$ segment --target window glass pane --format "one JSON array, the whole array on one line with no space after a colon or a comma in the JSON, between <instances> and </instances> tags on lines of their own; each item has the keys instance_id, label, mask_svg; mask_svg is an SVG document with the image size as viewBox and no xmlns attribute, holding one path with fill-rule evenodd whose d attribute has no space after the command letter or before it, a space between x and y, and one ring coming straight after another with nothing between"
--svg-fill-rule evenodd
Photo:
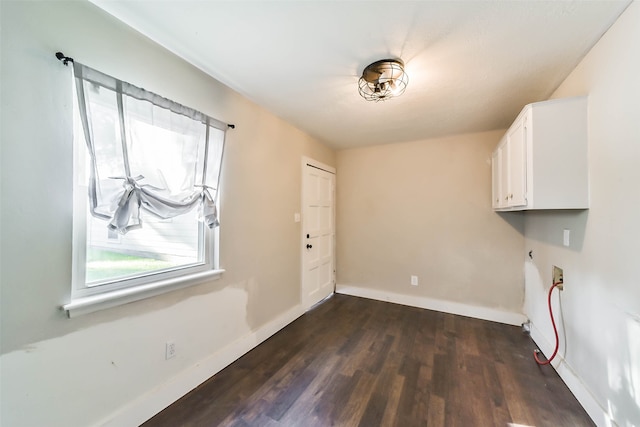
<instances>
[{"instance_id":1,"label":"window glass pane","mask_svg":"<svg viewBox=\"0 0 640 427\"><path fill-rule=\"evenodd\" d=\"M105 221L95 218L87 211L86 282L89 287L119 279L137 277L142 275L203 264L204 258L202 253L204 228L197 218L197 210L195 209L188 213L166 220L159 219L149 216L145 217L143 228L133 230L124 235L110 231Z\"/></svg>"}]
</instances>

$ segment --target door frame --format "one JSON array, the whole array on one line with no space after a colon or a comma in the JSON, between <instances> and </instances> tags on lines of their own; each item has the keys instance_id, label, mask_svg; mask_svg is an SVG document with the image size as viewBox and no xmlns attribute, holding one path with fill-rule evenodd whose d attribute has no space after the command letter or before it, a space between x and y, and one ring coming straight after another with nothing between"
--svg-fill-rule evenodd
<instances>
[{"instance_id":1,"label":"door frame","mask_svg":"<svg viewBox=\"0 0 640 427\"><path fill-rule=\"evenodd\" d=\"M332 191L332 222L333 228L332 255L333 274L332 272L333 288L333 293L335 293L336 285L336 236L337 232L336 221L336 179L337 177L336 168L328 165L306 156L302 156L301 165L301 203L300 207L301 213L300 242L300 258L301 262L300 275L300 302L304 310L307 311L316 303L310 303L306 300L306 296L304 287L305 281L305 271L306 267L305 263L306 237L305 201L306 175L307 167L314 167L325 171L334 175L334 179Z\"/></svg>"}]
</instances>

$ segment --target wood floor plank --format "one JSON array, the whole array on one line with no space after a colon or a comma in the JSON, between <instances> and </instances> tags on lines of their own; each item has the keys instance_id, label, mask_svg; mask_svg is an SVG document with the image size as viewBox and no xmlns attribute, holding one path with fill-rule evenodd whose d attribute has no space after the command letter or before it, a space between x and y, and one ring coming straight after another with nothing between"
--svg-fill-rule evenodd
<instances>
[{"instance_id":1,"label":"wood floor plank","mask_svg":"<svg viewBox=\"0 0 640 427\"><path fill-rule=\"evenodd\" d=\"M345 358L345 363L341 366L340 371L345 375L353 376L356 371L365 370L367 361L370 356L370 352L369 349L372 343L377 339L377 335L373 331L365 330L356 346L352 347L348 353L342 353Z\"/></svg>"},{"instance_id":2,"label":"wood floor plank","mask_svg":"<svg viewBox=\"0 0 640 427\"><path fill-rule=\"evenodd\" d=\"M394 375L389 390L386 407L380 422L380 426L393 426L398 425L394 422L397 418L397 410L401 394L404 384L404 377L399 375Z\"/></svg>"},{"instance_id":3,"label":"wood floor plank","mask_svg":"<svg viewBox=\"0 0 640 427\"><path fill-rule=\"evenodd\" d=\"M521 392L521 388L516 382L516 378L510 370L508 366L504 364L497 364L496 368L501 385L503 390L506 403L512 418L516 424L535 425L535 421L533 416L531 413L529 403Z\"/></svg>"},{"instance_id":4,"label":"wood floor plank","mask_svg":"<svg viewBox=\"0 0 640 427\"><path fill-rule=\"evenodd\" d=\"M359 380L359 375L349 376L343 375L339 373L335 373L332 380L324 391L316 406L316 413L324 414L324 418L330 422L338 419L345 403L352 394L355 387Z\"/></svg>"},{"instance_id":5,"label":"wood floor plank","mask_svg":"<svg viewBox=\"0 0 640 427\"><path fill-rule=\"evenodd\" d=\"M493 409L492 413L493 425L505 425L512 421L510 413L505 401L504 392L499 381L498 375L495 368L495 363L491 362L492 363L485 363L483 369L483 379L486 392L486 399Z\"/></svg>"},{"instance_id":6,"label":"wood floor plank","mask_svg":"<svg viewBox=\"0 0 640 427\"><path fill-rule=\"evenodd\" d=\"M405 377L404 385L398 406L398 415L397 415L401 425L416 425L415 418L415 414L418 409L416 403L423 397L418 389L418 381L421 365L418 361L408 356L406 356L400 369L399 373Z\"/></svg>"},{"instance_id":7,"label":"wood floor plank","mask_svg":"<svg viewBox=\"0 0 640 427\"><path fill-rule=\"evenodd\" d=\"M374 386L373 391L359 425L363 426L376 425L384 417L391 400L391 405L397 409L398 403L401 395L402 389L393 389L400 384L404 384L404 380L399 371L402 361L400 354L394 351L389 351L385 355L383 362L383 366L378 372ZM387 340L388 347L392 347L392 341Z\"/></svg>"},{"instance_id":8,"label":"wood floor plank","mask_svg":"<svg viewBox=\"0 0 640 427\"><path fill-rule=\"evenodd\" d=\"M430 427L441 427L445 426L445 400L441 397L431 393L429 400L428 416L426 424Z\"/></svg>"},{"instance_id":9,"label":"wood floor plank","mask_svg":"<svg viewBox=\"0 0 640 427\"><path fill-rule=\"evenodd\" d=\"M593 423L552 368L538 366L531 356L535 344L516 327L405 306L341 295L335 295L288 326L145 423L144 427L209 426L265 427L314 426L390 426L405 427L428 426L505 426L509 423L537 426L593 426Z\"/></svg>"},{"instance_id":10,"label":"wood floor plank","mask_svg":"<svg viewBox=\"0 0 640 427\"><path fill-rule=\"evenodd\" d=\"M332 355L323 360L323 367L315 366L319 373L299 397L298 403L287 412L279 421L284 425L294 425L299 420L305 420L306 425L322 425L326 416L323 412L316 409L322 400L324 391L329 388L335 374L336 367L342 358L336 355Z\"/></svg>"},{"instance_id":11,"label":"wood floor plank","mask_svg":"<svg viewBox=\"0 0 640 427\"><path fill-rule=\"evenodd\" d=\"M362 372L352 394L345 404L335 425L344 426L358 426L368 404L372 392L376 377L368 372Z\"/></svg>"}]
</instances>

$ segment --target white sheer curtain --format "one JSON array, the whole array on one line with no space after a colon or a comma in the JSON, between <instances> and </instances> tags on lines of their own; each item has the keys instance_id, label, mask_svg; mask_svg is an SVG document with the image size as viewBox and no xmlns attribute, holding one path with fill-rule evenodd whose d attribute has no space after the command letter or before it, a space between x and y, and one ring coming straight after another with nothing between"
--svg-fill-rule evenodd
<instances>
[{"instance_id":1,"label":"white sheer curtain","mask_svg":"<svg viewBox=\"0 0 640 427\"><path fill-rule=\"evenodd\" d=\"M108 221L108 227L123 234L142 225L141 213L145 212L164 219L173 218L199 206L201 219L211 228L218 225L216 200L227 125L204 114L75 62L74 69L80 116L90 159L89 204L91 215Z\"/></svg>"}]
</instances>

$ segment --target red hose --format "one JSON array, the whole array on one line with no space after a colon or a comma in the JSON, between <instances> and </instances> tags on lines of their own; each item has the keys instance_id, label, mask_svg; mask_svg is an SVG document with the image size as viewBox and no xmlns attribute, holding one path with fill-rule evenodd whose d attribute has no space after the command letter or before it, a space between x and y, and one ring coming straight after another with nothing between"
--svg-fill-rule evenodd
<instances>
[{"instance_id":1,"label":"red hose","mask_svg":"<svg viewBox=\"0 0 640 427\"><path fill-rule=\"evenodd\" d=\"M555 357L558 351L559 347L559 337L553 313L551 301L552 290L563 282L555 282L551 287L548 293L548 304L549 312L555 336L555 348L553 353L550 358L545 361L541 361L538 357L540 350L536 349L534 352L534 357L536 361L540 365L546 365L550 364Z\"/></svg>"}]
</instances>

